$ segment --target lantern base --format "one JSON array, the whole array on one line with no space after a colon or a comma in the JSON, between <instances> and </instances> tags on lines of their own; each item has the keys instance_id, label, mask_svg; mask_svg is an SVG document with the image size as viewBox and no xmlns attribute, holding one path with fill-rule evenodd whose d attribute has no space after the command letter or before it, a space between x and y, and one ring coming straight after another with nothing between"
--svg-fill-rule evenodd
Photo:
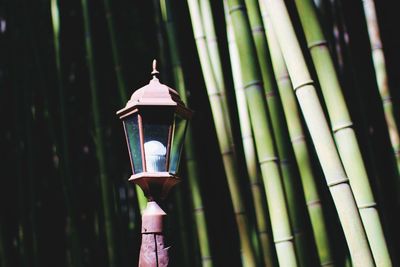
<instances>
[{"instance_id":1,"label":"lantern base","mask_svg":"<svg viewBox=\"0 0 400 267\"><path fill-rule=\"evenodd\" d=\"M167 267L169 262L168 251L169 247L166 248L164 243L163 226L163 222L165 218L166 214L159 206L156 202L150 200L147 205L142 214L142 240L139 259L139 267Z\"/></svg>"},{"instance_id":2,"label":"lantern base","mask_svg":"<svg viewBox=\"0 0 400 267\"><path fill-rule=\"evenodd\" d=\"M152 172L154 173L146 172L141 173L132 175L128 180L140 186L148 200L148 201L152 201L161 199L165 199L169 192L171 188L180 182L180 178L167 172Z\"/></svg>"}]
</instances>

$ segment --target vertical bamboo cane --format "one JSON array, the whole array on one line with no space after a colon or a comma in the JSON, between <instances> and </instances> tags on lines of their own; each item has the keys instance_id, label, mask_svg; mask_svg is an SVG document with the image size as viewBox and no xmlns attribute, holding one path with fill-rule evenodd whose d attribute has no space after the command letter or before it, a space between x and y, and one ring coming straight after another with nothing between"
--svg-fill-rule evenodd
<instances>
[{"instance_id":1,"label":"vertical bamboo cane","mask_svg":"<svg viewBox=\"0 0 400 267\"><path fill-rule=\"evenodd\" d=\"M344 98L337 74L325 39L318 21L312 0L295 1L298 10L308 45L317 73L331 122L332 131L346 172L349 178L354 195L366 232L371 249L377 266L392 266L387 246L375 201L369 181L368 176L354 130L353 125Z\"/></svg>"},{"instance_id":2,"label":"vertical bamboo cane","mask_svg":"<svg viewBox=\"0 0 400 267\"><path fill-rule=\"evenodd\" d=\"M190 266L191 264L191 251L190 251L192 247L188 245L190 243L189 238L188 230L188 226L186 218L184 210L184 200L183 196L184 192L184 188L180 186L174 191L174 203L176 208L176 212L181 215L178 216L176 222L173 226L173 229L179 229L179 241L180 253L179 261L177 261L177 265ZM168 54L166 40L165 26L167 26L163 22L163 16L161 8L160 0L153 0L154 14L154 18L157 30L156 31L157 35L158 47L158 56L163 64L161 64L163 69L166 71L167 65L167 60ZM174 53L178 53L178 48ZM173 51L170 49L171 53Z\"/></svg>"},{"instance_id":3,"label":"vertical bamboo cane","mask_svg":"<svg viewBox=\"0 0 400 267\"><path fill-rule=\"evenodd\" d=\"M282 174L292 229L294 236L295 246L300 266L308 266L312 265L313 256L312 247L308 243L305 231L305 216L303 206L304 201L299 187L298 178L292 160L292 153L289 142L289 138L285 119L282 106L276 89L276 85L269 54L267 41L258 1L254 0L244 0L248 9L250 23L254 40L262 77L269 115L270 116L278 154L280 160L279 162Z\"/></svg>"},{"instance_id":4,"label":"vertical bamboo cane","mask_svg":"<svg viewBox=\"0 0 400 267\"><path fill-rule=\"evenodd\" d=\"M308 211L310 218L321 266L334 266L334 261L330 245L327 226L323 213L322 206L315 180L316 178L313 173L310 155L308 150L297 104L287 69L278 44L276 38L270 19L266 11L267 11L261 0L260 4L263 14L263 19L266 30L268 43L271 54L271 58L280 96L282 101L284 112L288 127L289 133L297 162L299 167L301 181L305 195Z\"/></svg>"},{"instance_id":5,"label":"vertical bamboo cane","mask_svg":"<svg viewBox=\"0 0 400 267\"><path fill-rule=\"evenodd\" d=\"M265 266L277 266L276 257L272 244L273 240L271 229L270 220L262 187L262 183L261 176L257 161L257 158L253 135L251 128L250 118L243 86L239 59L239 55L236 44L234 34L225 1L224 3L227 29L228 40L234 86L240 124L243 146L245 157L247 170L251 186L252 194L256 217L258 234L260 241Z\"/></svg>"},{"instance_id":6,"label":"vertical bamboo cane","mask_svg":"<svg viewBox=\"0 0 400 267\"><path fill-rule=\"evenodd\" d=\"M242 195L239 188L237 162L232 145L231 133L226 122L226 111L223 106L215 75L211 66L211 62L206 42L202 23L200 15L200 8L197 0L188 0L189 9L199 57L201 64L203 74L205 78L207 91L216 128L217 136L227 178L239 233L242 255L243 266L257 266L257 260L254 248L251 242L247 215L243 204Z\"/></svg>"},{"instance_id":7,"label":"vertical bamboo cane","mask_svg":"<svg viewBox=\"0 0 400 267\"><path fill-rule=\"evenodd\" d=\"M243 83L246 94L246 99L248 104L251 122L255 140L257 153L260 165L266 193L274 238L279 264L282 266L297 266L296 256L293 239L282 181L278 162L279 160L274 147L274 140L271 127L271 123L267 114L267 107L262 86L262 79L257 59L256 51L251 32L249 20L246 12L244 2L240 0L228 0L228 6L234 32L239 53L239 57L241 66Z\"/></svg>"},{"instance_id":8,"label":"vertical bamboo cane","mask_svg":"<svg viewBox=\"0 0 400 267\"><path fill-rule=\"evenodd\" d=\"M191 193L193 209L193 214L196 225L197 236L200 248L201 262L203 267L212 267L213 263L208 236L207 223L205 216L202 196L200 191L199 176L199 169L195 158L194 143L192 135L192 129L190 124L185 139L185 143L184 147L188 174L188 181ZM162 14L167 33L168 41L170 52L174 77L176 88L178 88L181 99L186 103L188 103L185 81L179 52L179 47L177 41L177 35L175 31L175 25L172 12L170 0L160 0L161 4Z\"/></svg>"},{"instance_id":9,"label":"vertical bamboo cane","mask_svg":"<svg viewBox=\"0 0 400 267\"><path fill-rule=\"evenodd\" d=\"M365 233L352 191L348 183L348 179L342 165L320 103L312 80L302 53L286 8L284 2L280 0L267 0L266 3L270 9L271 20L277 36L278 42L281 48L293 85L294 89L309 130L328 185L338 212L354 265L358 267L374 266L374 263Z\"/></svg>"},{"instance_id":10,"label":"vertical bamboo cane","mask_svg":"<svg viewBox=\"0 0 400 267\"><path fill-rule=\"evenodd\" d=\"M118 258L115 240L115 231L113 218L114 216L114 201L112 191L112 187L110 179L107 173L105 158L105 153L103 133L101 122L99 106L99 101L97 93L97 83L95 73L95 67L93 55L93 45L91 37L90 20L88 5L86 0L81 0L81 3L83 15L85 39L86 61L89 73L92 104L92 108L94 124L94 134L98 164L100 175L100 185L101 193L104 215L106 240L107 244L108 266L113 267L118 266Z\"/></svg>"},{"instance_id":11,"label":"vertical bamboo cane","mask_svg":"<svg viewBox=\"0 0 400 267\"><path fill-rule=\"evenodd\" d=\"M103 0L104 8L107 21L108 32L110 36L110 40L112 55L113 62L114 64L114 68L117 80L118 87L121 103L125 104L127 100L126 86L121 67L119 51L118 49L116 37L114 29L114 21L111 9L111 5L110 0Z\"/></svg>"},{"instance_id":12,"label":"vertical bamboo cane","mask_svg":"<svg viewBox=\"0 0 400 267\"><path fill-rule=\"evenodd\" d=\"M125 105L126 101L128 100L126 90L126 85L124 77L122 71L122 67L120 62L120 58L114 26L114 21L111 9L111 5L110 0L103 0L104 8L107 21L108 32L110 36L110 41L114 68L117 80L118 90L121 105ZM143 210L147 204L147 200L144 195L143 191L139 189L135 185L135 190L140 210Z\"/></svg>"},{"instance_id":13,"label":"vertical bamboo cane","mask_svg":"<svg viewBox=\"0 0 400 267\"><path fill-rule=\"evenodd\" d=\"M225 119L228 129L232 129L231 123L229 115L229 109L228 102L226 96L225 83L222 68L221 61L221 57L219 52L217 34L216 36L215 30L211 7L210 0L198 0L200 8L201 17L204 29L205 36L210 59L212 68L215 76L216 82L218 86L218 91L221 97L221 103L225 111ZM233 138L231 135L230 137L233 143ZM233 134L230 130L229 134Z\"/></svg>"},{"instance_id":14,"label":"vertical bamboo cane","mask_svg":"<svg viewBox=\"0 0 400 267\"><path fill-rule=\"evenodd\" d=\"M373 0L363 0L364 12L365 14L372 52L372 58L374 65L377 83L384 110L385 117L392 146L398 169L400 172L400 144L399 129L394 115L393 104L390 92L385 61L379 29L375 7Z\"/></svg>"},{"instance_id":15,"label":"vertical bamboo cane","mask_svg":"<svg viewBox=\"0 0 400 267\"><path fill-rule=\"evenodd\" d=\"M60 116L61 132L61 147L59 144L55 144L56 148L61 149L61 166L59 174L61 177L65 203L69 220L67 220L68 228L67 226L68 231L67 236L71 241L71 264L75 267L83 266L81 255L80 240L78 231L76 215L76 211L73 199L72 188L72 178L69 160L69 144L67 134L67 121L65 103L63 80L61 62L60 24L60 20L58 4L58 0L51 0L51 12L53 32L53 37L56 69L57 77ZM49 120L50 124L53 123Z\"/></svg>"}]
</instances>

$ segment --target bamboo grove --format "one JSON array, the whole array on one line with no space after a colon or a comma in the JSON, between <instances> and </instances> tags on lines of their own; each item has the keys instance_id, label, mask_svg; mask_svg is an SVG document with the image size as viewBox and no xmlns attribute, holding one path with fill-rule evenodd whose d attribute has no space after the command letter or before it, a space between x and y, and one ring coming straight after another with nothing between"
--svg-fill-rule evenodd
<instances>
[{"instance_id":1,"label":"bamboo grove","mask_svg":"<svg viewBox=\"0 0 400 267\"><path fill-rule=\"evenodd\" d=\"M151 1L107 0L99 1L77 0L2 0L0 4L0 104L2 122L0 130L2 183L0 187L0 267L90 266L119 267L136 266L140 249L141 211L147 203L141 190L128 182L131 172L123 130L114 113L125 104L131 94L150 80L151 61L158 59L161 82L177 89L182 99L195 113L187 132L180 172L182 181L162 204L167 214L167 240L171 266L197 266L290 267L329 266L380 267L399 266L400 233L398 229L400 204L400 140L399 136L400 78L398 73L400 58L395 1L291 0L155 0Z\"/></svg>"}]
</instances>

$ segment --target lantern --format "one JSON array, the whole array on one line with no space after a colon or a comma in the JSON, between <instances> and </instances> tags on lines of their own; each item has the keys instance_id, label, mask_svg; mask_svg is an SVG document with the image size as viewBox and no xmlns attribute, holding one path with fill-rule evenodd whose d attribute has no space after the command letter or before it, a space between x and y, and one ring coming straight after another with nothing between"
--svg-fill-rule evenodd
<instances>
[{"instance_id":1,"label":"lantern","mask_svg":"<svg viewBox=\"0 0 400 267\"><path fill-rule=\"evenodd\" d=\"M165 85L160 83L157 77L156 63L154 60L153 65L153 79L145 86L139 89L134 92L124 108L118 111L117 114L123 123L130 159L133 174L129 180L132 181L140 186L149 200L160 198L164 198L168 192L179 180L177 174L183 143L188 122L192 115L192 111L186 107L175 90Z\"/></svg>"}]
</instances>

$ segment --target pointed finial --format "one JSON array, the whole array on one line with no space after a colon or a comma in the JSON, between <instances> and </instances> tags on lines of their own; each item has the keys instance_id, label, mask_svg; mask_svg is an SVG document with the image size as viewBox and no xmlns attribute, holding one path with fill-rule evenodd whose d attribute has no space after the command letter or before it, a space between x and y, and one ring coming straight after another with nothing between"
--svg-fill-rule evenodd
<instances>
[{"instance_id":1,"label":"pointed finial","mask_svg":"<svg viewBox=\"0 0 400 267\"><path fill-rule=\"evenodd\" d=\"M159 71L157 69L157 63L156 59L154 59L152 64L153 70L151 73L153 76L153 78L156 78L156 75L160 74L159 73Z\"/></svg>"}]
</instances>

